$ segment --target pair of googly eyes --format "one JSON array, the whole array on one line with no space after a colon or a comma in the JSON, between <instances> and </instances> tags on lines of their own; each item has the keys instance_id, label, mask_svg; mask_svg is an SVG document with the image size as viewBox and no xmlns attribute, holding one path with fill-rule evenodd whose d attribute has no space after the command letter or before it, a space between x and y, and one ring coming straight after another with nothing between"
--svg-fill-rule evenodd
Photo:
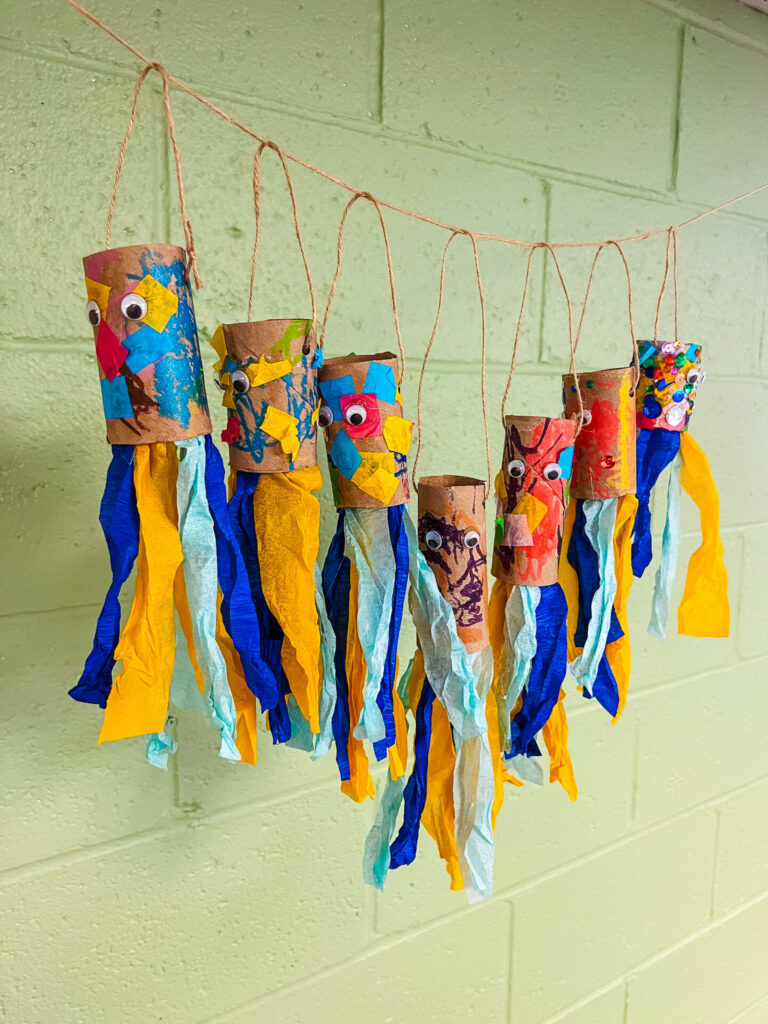
<instances>
[{"instance_id":1,"label":"pair of googly eyes","mask_svg":"<svg viewBox=\"0 0 768 1024\"><path fill-rule=\"evenodd\" d=\"M344 421L349 425L355 427L360 427L366 422L368 414L366 408L360 404L352 404L345 409L343 417ZM331 425L334 419L332 410L326 405L322 405L318 412L318 422L321 427L326 428Z\"/></svg>"},{"instance_id":2,"label":"pair of googly eyes","mask_svg":"<svg viewBox=\"0 0 768 1024\"><path fill-rule=\"evenodd\" d=\"M143 296L131 292L122 299L120 306L123 316L129 321L141 321L147 313L147 303ZM93 327L97 327L101 321L101 312L98 303L92 300L86 303L86 315L88 320Z\"/></svg>"},{"instance_id":3,"label":"pair of googly eyes","mask_svg":"<svg viewBox=\"0 0 768 1024\"><path fill-rule=\"evenodd\" d=\"M512 479L518 479L522 478L525 472L525 465L522 460L516 459L509 462L507 467L509 475ZM550 481L554 481L558 479L562 476L562 467L557 463L551 463L545 466L542 474L544 478Z\"/></svg>"},{"instance_id":4,"label":"pair of googly eyes","mask_svg":"<svg viewBox=\"0 0 768 1024\"><path fill-rule=\"evenodd\" d=\"M429 530L425 536L425 544L431 550L439 550L443 544L443 539L441 534L435 530ZM478 546L480 542L480 534L476 531L469 531L464 534L463 543L465 548L472 549Z\"/></svg>"}]
</instances>

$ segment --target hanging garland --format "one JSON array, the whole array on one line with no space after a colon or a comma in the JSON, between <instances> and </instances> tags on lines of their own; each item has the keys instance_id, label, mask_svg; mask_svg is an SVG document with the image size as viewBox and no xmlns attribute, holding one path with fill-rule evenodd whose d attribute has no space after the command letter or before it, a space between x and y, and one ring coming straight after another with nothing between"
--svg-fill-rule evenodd
<instances>
[{"instance_id":1,"label":"hanging garland","mask_svg":"<svg viewBox=\"0 0 768 1024\"><path fill-rule=\"evenodd\" d=\"M701 381L701 346L678 340L677 235L680 229L767 188L767 184L667 229L600 243L525 242L446 225L352 187L263 139L142 55L75 2L68 3L143 61L118 159L107 219L105 250L84 258L88 319L93 329L111 460L100 514L113 572L90 652L72 697L105 708L99 742L145 735L148 761L163 769L177 742L166 726L172 706L200 710L218 731L221 757L256 764L259 707L274 739L319 757L334 751L343 792L357 802L376 796L369 755L388 768L363 856L363 880L382 889L389 871L414 861L422 825L436 843L452 884L474 901L492 894L495 826L506 784L542 783L543 748L549 756L549 779L577 799L564 702L567 673L616 720L626 705L631 670L627 607L631 585L652 563L650 495L669 466L667 511L648 632L664 639L678 557L681 487L699 507L703 542L690 558L677 621L681 635L728 636L729 612L717 493L705 455L686 431ZM230 475L227 496L222 459L213 443L190 281L201 286L170 99L171 83L258 141L252 172L256 228L245 323L220 324L213 337L216 379L226 411ZM480 381L487 477L417 476L423 433L422 388L440 323L448 249L462 235L472 246L480 309ZM143 85L152 70L159 74L174 160L186 250L165 243L110 248L121 171ZM349 213L360 199L374 206L384 241L397 352L324 356L330 313L342 268L344 232ZM402 388L405 358L385 208L449 230L441 261L437 312L420 371L416 408L418 445L411 472L419 519L410 520L408 462L413 423L405 418ZM552 259L567 306L570 361L557 414L507 415L534 257L539 248ZM277 155L284 173L309 292L309 315L262 321L252 319L261 225L260 161L267 148ZM477 240L528 247L525 279L501 411L504 441L500 470L493 481L486 390L486 307ZM628 285L629 366L576 371L578 347L598 258L609 247L621 257ZM303 238L289 162L305 167L352 193L339 223L336 268L321 322ZM630 272L622 244L668 234L665 267L651 340L636 340ZM323 429L338 523L321 571L318 567L321 475L317 463L317 425ZM578 325L556 249L565 247L595 248ZM398 646L406 599L416 632L417 649L399 679ZM674 341L659 339L660 313L671 270L674 300ZM487 578L486 503L493 489L496 501L490 598ZM192 671L174 671L176 615L183 631ZM136 566L132 607L122 630L119 596Z\"/></svg>"}]
</instances>

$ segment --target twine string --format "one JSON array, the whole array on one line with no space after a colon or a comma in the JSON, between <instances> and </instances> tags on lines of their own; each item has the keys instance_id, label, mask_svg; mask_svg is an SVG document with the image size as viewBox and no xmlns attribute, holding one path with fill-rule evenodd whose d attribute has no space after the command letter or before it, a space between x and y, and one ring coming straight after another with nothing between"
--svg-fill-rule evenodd
<instances>
[{"instance_id":1,"label":"twine string","mask_svg":"<svg viewBox=\"0 0 768 1024\"><path fill-rule=\"evenodd\" d=\"M487 325L485 296L476 238L470 233L457 229L452 232L443 250L440 270L437 311L430 336L423 359L417 388L417 447L412 469L412 479L414 490L418 495L417 469L421 454L423 431L423 413L422 396L427 364L434 345L441 316L444 293L445 274L448 251L453 240L459 235L466 235L470 239L472 246L481 315L481 399L484 429L487 473L485 496L486 502L490 494L492 474L492 463L489 424L487 410L486 377L486 359Z\"/></svg>"},{"instance_id":2,"label":"twine string","mask_svg":"<svg viewBox=\"0 0 768 1024\"><path fill-rule=\"evenodd\" d=\"M621 244L615 240L608 240L600 245L596 251L590 270L575 339L574 349L578 346L582 330L596 266L601 252L610 246L615 247L621 258L627 279L628 297L628 321L631 338L635 375L631 395L635 394L641 375L638 344L634 321L633 308L633 296L631 272Z\"/></svg>"},{"instance_id":3,"label":"twine string","mask_svg":"<svg viewBox=\"0 0 768 1024\"><path fill-rule=\"evenodd\" d=\"M260 164L261 155L265 149L271 149L277 154L283 169L291 201L295 233L307 280L310 295L312 315L312 331L316 329L317 315L316 295L301 231L298 207L291 175L285 158L279 146L270 140L261 143L254 157L253 168L253 187L255 222L255 234L250 276L247 317L248 321L252 321L252 311L261 227L261 197Z\"/></svg>"},{"instance_id":4,"label":"twine string","mask_svg":"<svg viewBox=\"0 0 768 1024\"><path fill-rule=\"evenodd\" d=\"M323 349L328 320L333 299L335 295L341 271L343 250L343 235L348 214L354 204L360 199L364 199L372 203L376 210L382 231L386 256L394 323L400 360L399 384L404 377L406 361L400 325L391 249L385 221L380 202L368 192L356 192L345 207L340 220L337 244L337 257L336 268L327 300L318 343L318 347Z\"/></svg>"},{"instance_id":5,"label":"twine string","mask_svg":"<svg viewBox=\"0 0 768 1024\"><path fill-rule=\"evenodd\" d=\"M169 85L170 76L162 64L155 62L147 62L138 79L135 87L126 131L119 151L106 225L106 250L111 247L112 224L124 158L136 118L139 97L145 81L151 71L156 71L161 78L164 108L174 159L188 263L187 276L191 268L196 287L201 289L202 283L199 275L192 228L187 214L185 193L180 153L175 130L175 124L171 107Z\"/></svg>"},{"instance_id":6,"label":"twine string","mask_svg":"<svg viewBox=\"0 0 768 1024\"><path fill-rule=\"evenodd\" d=\"M658 300L654 324L654 341L659 341L659 328L662 304L665 294L671 266L672 270L674 315L674 341L678 342L678 264L677 227L671 225L667 230L667 239L665 261L665 268Z\"/></svg>"},{"instance_id":7,"label":"twine string","mask_svg":"<svg viewBox=\"0 0 768 1024\"><path fill-rule=\"evenodd\" d=\"M553 248L595 248L605 240L594 241L547 243L533 242L459 228L389 202L379 199L378 203L382 207L451 232L473 235L476 239L529 248L546 244ZM223 120L261 143L267 140L189 86L182 80L166 71L167 81L200 103ZM154 69L157 65L75 0L67 0L70 6L131 53L147 68ZM768 182L753 188L714 207L705 210L675 225L675 231L684 228L768 189ZM305 168L344 189L356 195L362 193L360 189L284 150L285 159ZM668 229L657 229L618 239L620 243L645 240L666 233Z\"/></svg>"}]
</instances>

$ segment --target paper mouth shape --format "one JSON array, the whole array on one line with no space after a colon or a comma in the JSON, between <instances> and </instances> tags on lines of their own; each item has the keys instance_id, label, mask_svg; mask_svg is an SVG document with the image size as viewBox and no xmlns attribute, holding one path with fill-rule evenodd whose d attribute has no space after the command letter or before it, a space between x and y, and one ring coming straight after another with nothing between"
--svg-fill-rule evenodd
<instances>
[{"instance_id":1,"label":"paper mouth shape","mask_svg":"<svg viewBox=\"0 0 768 1024\"><path fill-rule=\"evenodd\" d=\"M629 367L580 373L578 377L578 388L581 393L584 412L583 424L575 442L571 495L577 498L602 500L636 492L636 441L634 384L635 368ZM579 408L576 380L570 375L563 375L565 416L578 420Z\"/></svg>"},{"instance_id":2,"label":"paper mouth shape","mask_svg":"<svg viewBox=\"0 0 768 1024\"><path fill-rule=\"evenodd\" d=\"M335 503L337 507L375 508L396 506L408 502L407 459L413 424L402 416L402 401L397 380L397 358L392 352L367 356L352 355L325 360L318 372L320 399L318 420L324 430Z\"/></svg>"},{"instance_id":3,"label":"paper mouth shape","mask_svg":"<svg viewBox=\"0 0 768 1024\"><path fill-rule=\"evenodd\" d=\"M93 329L107 429L107 441L112 444L135 444L187 439L211 432L191 291L186 276L186 254L181 248L169 245L134 245L92 254L83 259L87 292L86 316Z\"/></svg>"},{"instance_id":4,"label":"paper mouth shape","mask_svg":"<svg viewBox=\"0 0 768 1024\"><path fill-rule=\"evenodd\" d=\"M488 623L487 558L485 511L485 482L474 478L444 475L423 477L418 483L418 532L420 549L435 575L440 591L453 609L458 633L468 651L473 652L489 644Z\"/></svg>"},{"instance_id":5,"label":"paper mouth shape","mask_svg":"<svg viewBox=\"0 0 768 1024\"><path fill-rule=\"evenodd\" d=\"M701 345L656 340L638 342L639 360L642 374L636 395L637 427L649 429L661 429L674 432L683 432L687 429L698 388L705 378L705 373L701 367Z\"/></svg>"},{"instance_id":6,"label":"paper mouth shape","mask_svg":"<svg viewBox=\"0 0 768 1024\"><path fill-rule=\"evenodd\" d=\"M223 392L222 404L230 410L227 427L221 438L230 445L230 466L235 470L264 473L285 472L316 465L316 422L317 418L316 343L312 321L307 319L276 319L272 320L220 325L210 341L220 357L214 367L219 385Z\"/></svg>"},{"instance_id":7,"label":"paper mouth shape","mask_svg":"<svg viewBox=\"0 0 768 1024\"><path fill-rule=\"evenodd\" d=\"M505 441L502 467L496 479L497 515L492 571L494 576L514 584L532 586L548 586L557 581L562 530L572 468L576 425L573 420L543 417L505 416Z\"/></svg>"}]
</instances>

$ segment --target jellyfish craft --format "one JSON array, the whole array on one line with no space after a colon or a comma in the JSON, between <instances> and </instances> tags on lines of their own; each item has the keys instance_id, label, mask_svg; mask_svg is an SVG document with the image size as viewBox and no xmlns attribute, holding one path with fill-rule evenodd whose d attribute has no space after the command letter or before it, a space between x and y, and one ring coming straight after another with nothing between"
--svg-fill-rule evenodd
<instances>
[{"instance_id":1,"label":"jellyfish craft","mask_svg":"<svg viewBox=\"0 0 768 1024\"><path fill-rule=\"evenodd\" d=\"M397 377L397 358L391 353L326 359L318 373L320 400L318 420L324 430L329 467L338 521L321 573L326 609L334 632L336 700L331 724L343 792L359 802L375 794L363 740L370 741L377 762L389 757L390 772L399 777L404 769L401 754L405 730L404 710L397 693L397 650L414 538L409 530L407 460L413 424L402 416L402 402Z\"/></svg>"},{"instance_id":2,"label":"jellyfish craft","mask_svg":"<svg viewBox=\"0 0 768 1024\"><path fill-rule=\"evenodd\" d=\"M642 373L636 397L637 413L637 490L638 506L632 539L632 571L637 578L642 576L652 559L650 497L664 469L670 466L665 523L660 560L656 575L648 633L664 640L670 604L670 593L677 566L681 533L680 514L681 485L699 508L703 544L690 556L683 597L678 608L678 633L691 636L726 637L729 631L729 609L723 547L719 534L719 498L708 461L703 451L687 431L698 388L705 376L701 368L701 345L656 341L639 341L639 360Z\"/></svg>"},{"instance_id":3,"label":"jellyfish craft","mask_svg":"<svg viewBox=\"0 0 768 1024\"><path fill-rule=\"evenodd\" d=\"M617 718L625 707L630 669L630 654L626 608L632 578L631 557L631 536L636 513L635 366L563 376L565 415L578 421L581 412L581 427L576 436L572 479L563 537L564 556L560 563L560 579L568 604L568 668L587 698L595 698L612 717ZM581 411L577 390L581 392Z\"/></svg>"},{"instance_id":4,"label":"jellyfish craft","mask_svg":"<svg viewBox=\"0 0 768 1024\"><path fill-rule=\"evenodd\" d=\"M321 621L316 601L320 600L318 567L320 504L314 493L323 486L316 455L317 387L315 370L322 361L311 319L277 320L220 325L211 341L220 358L214 367L229 417L221 438L228 443L230 456L230 519L244 560L259 625L262 657L279 683L280 699L269 708L268 722L274 743L286 742L314 751L321 732L321 703L325 748L330 749L330 717L334 694L322 692Z\"/></svg>"},{"instance_id":5,"label":"jellyfish craft","mask_svg":"<svg viewBox=\"0 0 768 1024\"><path fill-rule=\"evenodd\" d=\"M178 707L200 707L221 734L221 755L236 761L249 746L246 702L257 695L265 707L275 706L279 695L277 680L261 657L258 628L244 564L227 515L223 464L210 436L211 428L184 250L170 245L136 245L97 253L84 259L88 319L93 327L108 440L113 450L99 516L110 554L112 578L98 621L93 646L79 681L69 694L75 699L105 708L99 742L147 734L147 757L163 768L177 743L165 730L170 700ZM175 606L194 673L175 670ZM132 608L121 633L119 594L135 564L136 580ZM116 660L122 663L113 685L112 675Z\"/></svg>"},{"instance_id":6,"label":"jellyfish craft","mask_svg":"<svg viewBox=\"0 0 768 1024\"><path fill-rule=\"evenodd\" d=\"M490 636L495 658L495 688L499 718L500 746L507 764L522 780L541 783L539 735L543 737L550 756L550 781L559 781L572 800L576 798L576 786L568 749L563 685L567 670L567 604L558 576L562 534L573 460L576 427L573 420L531 416L504 416L505 440L502 468L496 479L497 514L492 569L495 579L490 600Z\"/></svg>"},{"instance_id":7,"label":"jellyfish craft","mask_svg":"<svg viewBox=\"0 0 768 1024\"><path fill-rule=\"evenodd\" d=\"M417 633L418 649L400 683L401 698L409 707L415 723L411 775L388 779L378 807L376 821L365 843L364 881L382 889L388 870L412 863L416 855L421 824L436 842L455 891L465 888L471 900L492 895L495 820L503 799L503 774L501 769L495 697L492 692L493 656L489 643L484 481L458 476L423 477L418 487L418 549L411 556L409 602ZM403 821L393 841L401 806Z\"/></svg>"}]
</instances>

